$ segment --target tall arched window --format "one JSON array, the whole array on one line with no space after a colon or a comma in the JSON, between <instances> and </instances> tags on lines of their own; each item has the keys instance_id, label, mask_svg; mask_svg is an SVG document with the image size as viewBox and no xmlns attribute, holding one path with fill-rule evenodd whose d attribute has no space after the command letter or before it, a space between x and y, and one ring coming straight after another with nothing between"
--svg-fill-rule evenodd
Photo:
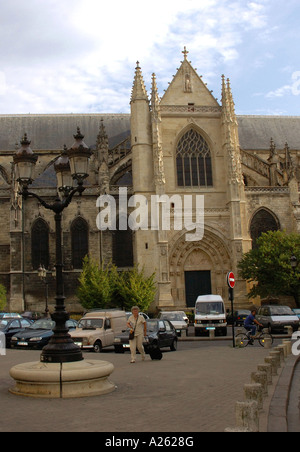
<instances>
[{"instance_id":1,"label":"tall arched window","mask_svg":"<svg viewBox=\"0 0 300 452\"><path fill-rule=\"evenodd\" d=\"M275 231L280 230L279 222L275 215L266 209L260 209L254 216L251 222L250 230L250 234L252 239L252 247L253 249L257 248L257 241L262 234L271 231Z\"/></svg>"},{"instance_id":2,"label":"tall arched window","mask_svg":"<svg viewBox=\"0 0 300 452\"><path fill-rule=\"evenodd\" d=\"M88 254L88 223L82 218L80 217L73 221L71 228L72 248L72 265L74 269L81 269L83 266L83 261L84 257Z\"/></svg>"},{"instance_id":3,"label":"tall arched window","mask_svg":"<svg viewBox=\"0 0 300 452\"><path fill-rule=\"evenodd\" d=\"M191 129L183 135L178 144L176 156L177 174L177 182L179 187L212 187L213 185L211 152L207 142L198 132L193 129Z\"/></svg>"},{"instance_id":4,"label":"tall arched window","mask_svg":"<svg viewBox=\"0 0 300 452\"><path fill-rule=\"evenodd\" d=\"M32 227L31 234L31 240L32 262L32 266L35 271L42 265L47 269L49 268L49 228L46 222L42 218L35 221Z\"/></svg>"}]
</instances>

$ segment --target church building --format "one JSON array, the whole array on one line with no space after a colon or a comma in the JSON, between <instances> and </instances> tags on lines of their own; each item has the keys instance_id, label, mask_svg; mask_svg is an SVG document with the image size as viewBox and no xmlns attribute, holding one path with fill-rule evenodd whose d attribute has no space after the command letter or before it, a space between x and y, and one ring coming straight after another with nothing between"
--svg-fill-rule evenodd
<instances>
[{"instance_id":1,"label":"church building","mask_svg":"<svg viewBox=\"0 0 300 452\"><path fill-rule=\"evenodd\" d=\"M185 49L180 67L162 97L158 93L156 75L153 73L151 93L147 93L140 63L136 66L130 104L131 114L0 115L0 281L7 289L10 311L45 311L45 291L49 288L49 304L54 304L55 282L55 227L53 213L48 211L35 199L22 200L18 192L13 161L14 153L22 146L29 146L38 157L34 182L29 188L47 201L53 201L57 194L55 164L65 146L71 147L75 139L81 138L92 149L87 187L82 197L75 197L63 214L63 245L66 305L70 313L82 310L76 297L76 288L84 256L89 253L99 264L113 262L121 271L137 264L148 274L156 273L157 295L151 309L186 310L194 306L198 295L211 293L221 295L228 303L227 273L232 270L237 276L235 299L237 306L248 306L247 283L238 277L237 266L243 255L256 245L257 238L264 232L271 230L300 231L300 117L276 116L238 116L236 112L230 80L220 76L221 100L217 100L194 68ZM121 193L126 192L128 201L133 195L142 195L150 207L152 196L168 197L171 218L169 230L145 228L137 230L124 229L101 231L97 226L98 207L97 201L101 195L112 195L119 207ZM187 229L174 227L181 206L178 200L190 195L194 208L190 220L197 219L196 198L204 196L204 234L199 240L187 240ZM117 226L126 221L132 207L130 203L127 213L118 208ZM47 277L42 280L38 275L38 269L42 266L48 270Z\"/></svg>"}]
</instances>

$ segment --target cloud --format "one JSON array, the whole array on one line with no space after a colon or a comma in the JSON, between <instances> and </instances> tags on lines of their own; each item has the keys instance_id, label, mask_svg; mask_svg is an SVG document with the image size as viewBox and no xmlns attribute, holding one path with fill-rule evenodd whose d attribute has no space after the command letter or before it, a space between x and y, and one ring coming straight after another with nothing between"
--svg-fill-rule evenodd
<instances>
[{"instance_id":1,"label":"cloud","mask_svg":"<svg viewBox=\"0 0 300 452\"><path fill-rule=\"evenodd\" d=\"M266 95L267 98L278 98L283 97L288 95L292 95L296 96L300 95L300 71L294 71L291 78L292 79L292 83L288 85L288 84L285 85L273 91L268 92Z\"/></svg>"},{"instance_id":2,"label":"cloud","mask_svg":"<svg viewBox=\"0 0 300 452\"><path fill-rule=\"evenodd\" d=\"M4 113L37 113L90 112L95 111L108 112L128 112L136 60L140 61L148 91L152 73L156 72L160 91L166 89L182 59L181 52L185 44L190 52L189 56L194 66L201 65L198 72L210 79L217 75L219 84L220 74L227 68L233 71L242 55L243 45L248 41L258 39L257 32L264 33L268 26L267 8L271 0L236 1L229 0L154 0L150 3L139 0L104 2L97 0L25 0L10 0L1 6L0 33L2 70L5 89L0 90L0 111Z\"/></svg>"}]
</instances>

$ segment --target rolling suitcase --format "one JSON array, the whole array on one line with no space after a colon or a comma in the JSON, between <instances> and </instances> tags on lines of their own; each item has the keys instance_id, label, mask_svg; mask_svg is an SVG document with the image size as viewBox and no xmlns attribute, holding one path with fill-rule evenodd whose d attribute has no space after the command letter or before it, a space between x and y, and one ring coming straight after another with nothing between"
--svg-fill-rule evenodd
<instances>
[{"instance_id":1,"label":"rolling suitcase","mask_svg":"<svg viewBox=\"0 0 300 452\"><path fill-rule=\"evenodd\" d=\"M161 360L163 357L163 355L158 345L156 344L150 344L152 345L148 345L147 350L152 360Z\"/></svg>"}]
</instances>

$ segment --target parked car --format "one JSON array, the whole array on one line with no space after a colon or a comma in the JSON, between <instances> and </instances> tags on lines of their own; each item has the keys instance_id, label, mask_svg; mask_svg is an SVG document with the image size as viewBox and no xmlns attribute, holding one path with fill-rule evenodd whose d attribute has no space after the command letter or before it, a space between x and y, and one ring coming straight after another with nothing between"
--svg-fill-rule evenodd
<instances>
[{"instance_id":1,"label":"parked car","mask_svg":"<svg viewBox=\"0 0 300 452\"><path fill-rule=\"evenodd\" d=\"M16 313L11 313L1 312L0 315L0 320L3 319L9 319L18 318L22 318L22 316L20 314Z\"/></svg>"},{"instance_id":2,"label":"parked car","mask_svg":"<svg viewBox=\"0 0 300 452\"><path fill-rule=\"evenodd\" d=\"M298 317L300 320L300 309L293 309L293 311Z\"/></svg>"},{"instance_id":3,"label":"parked car","mask_svg":"<svg viewBox=\"0 0 300 452\"><path fill-rule=\"evenodd\" d=\"M146 320L147 324L147 337L144 343L145 352L149 355L149 346L156 345L160 348L164 348L169 347L173 351L177 350L177 343L178 339L175 328L168 320L158 319L150 319ZM124 353L125 351L130 349L129 340L129 333L130 329L126 329L120 334L116 335L114 342L115 353Z\"/></svg>"},{"instance_id":4,"label":"parked car","mask_svg":"<svg viewBox=\"0 0 300 452\"><path fill-rule=\"evenodd\" d=\"M9 348L11 343L11 339L14 335L22 330L31 326L31 322L29 320L20 318L2 318L0 321L0 329L1 333L5 334L6 340L6 348Z\"/></svg>"},{"instance_id":5,"label":"parked car","mask_svg":"<svg viewBox=\"0 0 300 452\"><path fill-rule=\"evenodd\" d=\"M93 351L96 353L100 353L103 348L113 346L115 335L121 333L127 326L127 320L125 312L120 310L98 310L87 313L80 321L76 330L71 333L71 336L73 340L80 348Z\"/></svg>"},{"instance_id":6,"label":"parked car","mask_svg":"<svg viewBox=\"0 0 300 452\"><path fill-rule=\"evenodd\" d=\"M32 324L27 328L13 335L11 339L11 348L17 348L41 349L47 345L54 333L52 331L55 326L55 322L50 319L40 319ZM66 322L66 324L70 331L74 330L77 326L77 322L71 319Z\"/></svg>"},{"instance_id":7,"label":"parked car","mask_svg":"<svg viewBox=\"0 0 300 452\"><path fill-rule=\"evenodd\" d=\"M188 335L188 329L189 321L184 311L166 311L164 312L160 312L159 316L157 317L160 319L164 319L169 320L176 330L176 332L178 336L182 336L183 332L187 337Z\"/></svg>"},{"instance_id":8,"label":"parked car","mask_svg":"<svg viewBox=\"0 0 300 452\"><path fill-rule=\"evenodd\" d=\"M231 311L227 314L227 324L230 325L234 324L236 326L243 326L246 319L251 313L249 310L236 310L238 311L234 311L233 318Z\"/></svg>"},{"instance_id":9,"label":"parked car","mask_svg":"<svg viewBox=\"0 0 300 452\"><path fill-rule=\"evenodd\" d=\"M262 325L263 323L264 328L268 328L270 333L275 332L286 332L285 327L289 326L293 327L293 331L297 331L299 327L300 321L297 315L293 312L291 308L287 306L271 305L261 306L256 317L256 318Z\"/></svg>"}]
</instances>

